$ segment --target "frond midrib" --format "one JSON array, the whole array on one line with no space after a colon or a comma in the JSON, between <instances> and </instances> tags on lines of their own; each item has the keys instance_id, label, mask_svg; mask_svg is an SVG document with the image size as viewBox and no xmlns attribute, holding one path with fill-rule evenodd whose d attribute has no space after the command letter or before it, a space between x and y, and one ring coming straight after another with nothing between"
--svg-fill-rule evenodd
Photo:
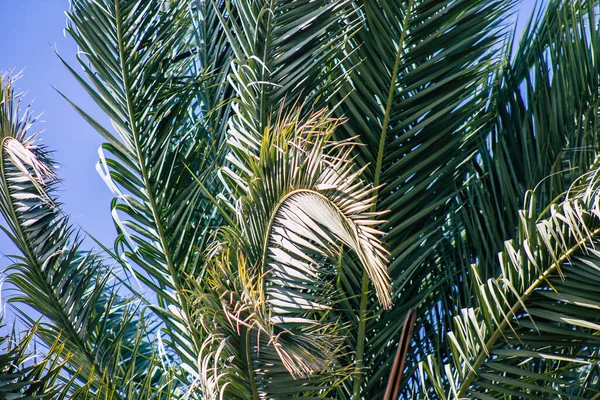
<instances>
[{"instance_id":1,"label":"frond midrib","mask_svg":"<svg viewBox=\"0 0 600 400\"><path fill-rule=\"evenodd\" d=\"M380 134L378 150L376 161L374 179L373 183L375 188L379 187L387 133L396 84L401 58L404 48L404 43L408 29L408 24L411 13L414 0L410 0L404 18L402 30L391 78L382 127ZM354 380L352 400L358 400L360 395L360 387L364 377L363 369L366 332L369 280L367 271L363 271L361 286L361 293L359 315L356 358L356 377ZM377 208L377 202L373 206L373 212ZM376 188L375 195L378 191Z\"/></svg>"}]
</instances>

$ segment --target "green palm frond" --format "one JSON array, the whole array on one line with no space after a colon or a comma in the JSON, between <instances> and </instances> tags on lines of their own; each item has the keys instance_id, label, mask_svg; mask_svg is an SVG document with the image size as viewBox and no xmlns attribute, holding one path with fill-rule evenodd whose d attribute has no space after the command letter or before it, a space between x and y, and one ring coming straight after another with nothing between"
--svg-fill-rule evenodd
<instances>
[{"instance_id":1,"label":"green palm frond","mask_svg":"<svg viewBox=\"0 0 600 400\"><path fill-rule=\"evenodd\" d=\"M510 58L511 46L506 47L506 62L496 76L487 113L494 116L489 122L489 133L479 144L479 155L468 172L468 180L456 198L456 204L447 219L448 229L456 232L449 235L439 252L445 265L463 272L458 274L458 278L477 287L477 280L484 281L496 277L502 272L497 262L497 253L503 249L507 239L519 240L516 228L520 222L520 208L535 207L529 212L538 215L592 165L598 152L597 114L598 106L597 52L594 47L598 37L598 26L593 21L598 15L597 1L570 2L566 1L551 1L532 16L518 47L514 50L514 57ZM464 307L478 307L469 298L472 289L451 292L441 300L440 306L456 315ZM448 354L437 353L434 358L439 366L453 354L453 350ZM536 203L525 204L526 192L535 189ZM469 263L477 262L477 272L469 277ZM451 328L433 325L440 332ZM574 395L572 390L567 396Z\"/></svg>"},{"instance_id":2,"label":"green palm frond","mask_svg":"<svg viewBox=\"0 0 600 400\"><path fill-rule=\"evenodd\" d=\"M596 163L591 172L577 180L562 200L549 205L546 213L538 217L535 192L527 192L526 209L519 213L520 224L517 239L506 242L504 251L499 254L501 274L497 279L481 280L474 293L477 307L462 310L455 318L455 329L447 335L453 350L449 364L443 368L432 356L422 366L428 379L427 393L435 390L434 396L448 398L493 398L551 396L557 398L590 398L600 393L597 365L600 314L598 310L597 273L600 253L595 249L600 231L599 171ZM479 265L472 265L472 275L479 277Z\"/></svg>"},{"instance_id":3,"label":"green palm frond","mask_svg":"<svg viewBox=\"0 0 600 400\"><path fill-rule=\"evenodd\" d=\"M84 381L92 380L92 388L105 387L109 392L120 388L124 364L151 351L150 344L144 341L134 354L130 347L138 340L136 327L140 322L136 302L117 293L118 287L114 282L113 273L96 253L80 250L82 237L70 224L68 218L64 216L54 195L55 187L59 184L50 155L36 142L37 136L27 132L33 122L27 113L20 115L18 109L19 97L12 93L12 80L8 78L2 82L0 108L2 136L0 158L0 210L6 222L2 229L14 243L21 254L11 257L15 261L8 268L7 280L20 291L9 300L29 305L47 319L38 326L37 334L50 346L59 341L70 354L69 365L75 376ZM138 379L147 372L146 363L139 359L132 379ZM22 318L29 324L35 324L33 317L24 309L18 309Z\"/></svg>"},{"instance_id":4,"label":"green palm frond","mask_svg":"<svg viewBox=\"0 0 600 400\"><path fill-rule=\"evenodd\" d=\"M497 262L497 253L502 250L507 239L518 239L515 228L519 223L519 209L523 207L538 207L531 211L536 215L572 184L574 180L591 166L598 151L597 137L598 83L596 70L598 63L594 45L598 37L598 26L591 22L598 13L596 1L572 2L552 1L532 17L513 59L505 65L499 74L489 111L497 114L491 125L491 133L480 145L480 158L469 173L471 178L459 195L456 212L451 214L449 225L459 230L463 225L466 238L454 237L454 243L466 242L467 246L457 252L458 246L449 241L449 246L442 250L447 253L458 252L455 258L448 257L447 265L456 265L461 269L467 269L468 263L477 262L479 279L485 281L502 273ZM526 191L535 189L536 204L524 204ZM457 314L460 308L470 306L469 301L452 305ZM455 292L445 300L449 303L461 295ZM437 360L443 359L438 353Z\"/></svg>"},{"instance_id":5,"label":"green palm frond","mask_svg":"<svg viewBox=\"0 0 600 400\"><path fill-rule=\"evenodd\" d=\"M239 157L258 157L264 131L273 115L282 107L287 110L302 98L302 102L318 109L329 104L332 97L346 80L346 73L342 67L342 45L355 33L357 26L355 13L348 1L276 1L263 0L255 2L232 2L221 14L221 23L234 52L229 81L235 92L232 116L229 122L230 127L229 148Z\"/></svg>"},{"instance_id":6,"label":"green palm frond","mask_svg":"<svg viewBox=\"0 0 600 400\"><path fill-rule=\"evenodd\" d=\"M66 356L63 345L56 341L42 356L31 353L31 345L34 340L37 327L35 326L21 338L13 332L9 335L0 337L0 397L7 400L46 399L55 398L68 392L69 387L61 383L60 378L65 362L62 357ZM2 325L2 329L6 330L6 325Z\"/></svg>"},{"instance_id":7,"label":"green palm frond","mask_svg":"<svg viewBox=\"0 0 600 400\"><path fill-rule=\"evenodd\" d=\"M99 168L105 180L117 197L113 202L113 217L120 235L115 245L124 262L132 262L135 275L159 299L154 309L165 325L170 346L187 364L194 365L202 340L196 328L189 322L185 276L199 276L203 270L202 252L221 219L217 209L199 186L194 184L189 170L198 175L204 186L212 193L220 192L220 183L216 178L216 166L222 163L226 106L221 111L217 110L227 98L228 89L222 87L223 73L215 69L222 63L227 63L229 45L221 40L214 10L203 2L139 1L109 1L91 2L78 0L73 2L69 16L69 31L85 55L80 61L92 86L79 76L79 80L110 118L119 138L83 113L105 138Z\"/></svg>"},{"instance_id":8,"label":"green palm frond","mask_svg":"<svg viewBox=\"0 0 600 400\"><path fill-rule=\"evenodd\" d=\"M588 170L598 151L598 92L600 88L598 77L598 56L593 44L600 38L597 24L589 24L597 9L592 1L573 2L553 1L548 3L545 12L533 16L513 59L505 65L498 79L498 84L493 93L490 112L495 114L490 136L480 143L481 160L471 173L474 178L460 195L462 210L473 253L488 266L493 266L497 252L501 250L505 240L514 237L514 228L518 222L518 210L523 207L524 192L538 187L539 205L547 204L569 187L573 180ZM497 270L482 266L485 277L496 276Z\"/></svg>"},{"instance_id":9,"label":"green palm frond","mask_svg":"<svg viewBox=\"0 0 600 400\"><path fill-rule=\"evenodd\" d=\"M441 1L398 0L374 2L352 2L357 9L361 28L345 45L346 69L351 68L349 85L344 85L338 93L340 104L335 112L349 119L338 133L339 138L359 137L359 164L367 164L366 177L379 187L377 210L389 210L388 222L381 228L391 251L390 275L394 286L395 307L391 311L372 313L373 307L367 300L368 286L366 276L351 290L359 296L352 303L352 308L361 310L361 324L356 337L358 356L357 370L364 374L354 381L354 399L362 394L370 398L380 398L383 394L406 312L416 307L421 326L445 324L445 316L436 312L437 300L458 284L454 277L455 271L442 264L435 250L444 237L444 227L451 200L462 183L465 161L475 156L478 139L487 134L483 128L491 117L486 112L490 77L503 60L495 54L505 38L505 20L514 2L481 0ZM424 329L417 332L420 345L411 349L407 365L414 370L417 359L427 353L413 354L439 342L434 330Z\"/></svg>"},{"instance_id":10,"label":"green palm frond","mask_svg":"<svg viewBox=\"0 0 600 400\"><path fill-rule=\"evenodd\" d=\"M599 354L600 304L597 294L600 231L598 118L600 85L598 0L552 0L539 5L517 46L507 22L518 0L258 0L72 0L66 29L80 47L81 74L69 69L113 123L109 128L74 106L105 139L97 169L114 194L112 216L119 235L113 249L101 247L119 269L109 267L101 255L82 250L83 237L62 213L55 192L58 183L50 153L28 132L34 120L20 114L9 85L3 87L0 115L0 209L7 223L2 227L20 250L8 272L15 291L11 301L28 304L43 315L37 334L51 353L46 362L15 370L18 394L28 390L27 375L40 382L38 394L77 399L281 399L285 398L388 399L398 393L401 398L600 398ZM130 286L132 273L144 289ZM21 309L25 322L36 322Z\"/></svg>"}]
</instances>

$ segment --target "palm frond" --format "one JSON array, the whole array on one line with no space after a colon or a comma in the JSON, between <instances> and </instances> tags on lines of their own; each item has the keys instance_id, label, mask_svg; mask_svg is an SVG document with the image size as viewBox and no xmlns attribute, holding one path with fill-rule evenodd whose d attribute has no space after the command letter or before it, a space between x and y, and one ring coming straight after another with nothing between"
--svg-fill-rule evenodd
<instances>
[{"instance_id":1,"label":"palm frond","mask_svg":"<svg viewBox=\"0 0 600 400\"><path fill-rule=\"evenodd\" d=\"M382 398L396 354L407 354L405 370L392 372L402 397L419 397L423 389L439 397L591 397L597 388L596 355L596 299L585 279L596 268L595 173L578 178L596 162L598 99L598 6L596 0L553 0L533 16L514 55L506 20L516 0L265 1L74 0L68 30L83 51L82 65L88 80L77 78L112 120L112 130L79 111L106 139L98 169L116 195L112 213L120 234L115 251L158 300L151 310L160 317L170 355L183 361L175 374L184 381L175 397L254 399L298 397ZM11 141L12 166L38 178L30 180L38 191L53 177ZM402 335L402 323L411 309L417 310L413 346ZM345 125L307 107L296 109L298 103L329 109L329 114L349 118ZM387 252L379 241L382 234L391 250L389 270L386 266ZM170 373L155 379L177 386ZM444 335L452 326L458 327L447 341ZM81 261L81 251L72 257L71 265ZM554 200L573 185L559 203ZM388 222L379 218L388 209ZM151 356L146 368L157 364Z\"/></svg>"},{"instance_id":2,"label":"palm frond","mask_svg":"<svg viewBox=\"0 0 600 400\"><path fill-rule=\"evenodd\" d=\"M92 2L78 0L72 2L68 30L86 56L80 60L91 86L83 77L75 75L92 97L110 118L119 138L100 124L81 112L106 139L98 168L116 197L113 203L113 216L120 235L114 246L124 261L139 266L132 269L142 283L152 291L158 302L153 308L168 330L168 342L183 361L193 366L202 341L197 329L190 323L186 295L186 278L200 276L203 268L202 253L221 219L218 210L198 185L194 185L191 170L211 193L219 193L221 184L216 177L216 166L222 163L225 122L228 106L218 109L227 98L228 88L223 88L224 72L217 69L221 63L227 64L229 44L224 42L213 9L200 0L191 2L111 0Z\"/></svg>"},{"instance_id":3,"label":"palm frond","mask_svg":"<svg viewBox=\"0 0 600 400\"><path fill-rule=\"evenodd\" d=\"M263 133L273 115L282 107L287 110L299 101L318 109L329 104L333 95L345 81L346 74L341 65L342 56L341 47L355 32L357 26L354 13L347 1L335 1L315 2L306 0L298 1L278 1L262 0L257 2L234 2L220 14L222 26L232 47L234 54L229 82L235 91L235 100L230 121L229 148L239 158L247 157L254 158L259 156Z\"/></svg>"},{"instance_id":4,"label":"palm frond","mask_svg":"<svg viewBox=\"0 0 600 400\"><path fill-rule=\"evenodd\" d=\"M69 387L61 384L60 378L65 362L63 357L68 356L64 351L64 346L57 342L53 343L43 356L31 353L31 345L34 340L37 328L36 325L23 336L19 336L15 333L0 337L0 397L7 399L47 399L54 398L69 391ZM6 329L6 325L2 325L2 329Z\"/></svg>"},{"instance_id":5,"label":"palm frond","mask_svg":"<svg viewBox=\"0 0 600 400\"><path fill-rule=\"evenodd\" d=\"M10 77L0 87L0 118L2 134L0 156L0 211L6 222L1 228L14 243L21 254L11 257L15 261L8 268L8 281L20 291L8 300L23 303L39 312L48 320L40 324L37 334L50 346L59 341L70 354L69 364L76 377L85 380L93 379L93 389L103 386L113 391L117 390L124 362L143 355L149 348L140 349L139 355L126 349L135 340L138 315L134 300L117 295L118 287L111 279L113 273L96 253L80 250L82 238L62 212L54 193L55 187L59 184L50 155L36 141L36 135L27 133L33 121L27 113L20 115L18 109L19 97L14 95ZM32 325L36 322L24 309L18 309L24 321ZM143 362L139 362L135 375L138 379L145 371Z\"/></svg>"},{"instance_id":6,"label":"palm frond","mask_svg":"<svg viewBox=\"0 0 600 400\"><path fill-rule=\"evenodd\" d=\"M472 180L461 194L460 199L473 252L488 266L492 265L505 240L514 237L514 228L518 222L518 211L523 206L524 192L538 187L539 204L547 204L569 187L572 181L589 169L599 148L598 139L598 56L593 46L600 36L597 25L589 22L598 15L597 5L591 1L575 2L553 1L548 3L545 12L534 14L512 61L502 69L489 112L496 115L489 135L480 145L481 159L471 173ZM482 271L486 277L495 276L497 270Z\"/></svg>"},{"instance_id":7,"label":"palm frond","mask_svg":"<svg viewBox=\"0 0 600 400\"><path fill-rule=\"evenodd\" d=\"M400 0L396 1L367 2L354 1L362 28L345 45L347 69L351 68L349 85L344 85L339 92L340 104L336 112L349 120L337 134L342 139L358 136L361 144L357 160L362 165L369 164L365 176L377 186L384 185L379 191L377 210L390 210L388 222L381 227L391 251L390 275L395 285L393 295L396 305L391 311L372 313L375 308L367 299L368 288L366 276L347 290L358 295L351 306L361 311L361 322L356 338L358 379L354 380L354 398L362 394L371 398L379 398L383 395L406 313L415 307L421 325L436 324L445 317L435 313L437 300L455 286L454 270L441 265L435 250L444 237L444 227L451 200L462 183L465 160L475 156L477 140L487 134L483 128L490 117L485 112L488 101L488 81L503 59L494 55L505 38L505 19L514 2L501 0L429 1ZM411 349L407 365L412 369L420 356L413 353L436 342L429 329L420 330L417 341L425 346Z\"/></svg>"},{"instance_id":8,"label":"palm frond","mask_svg":"<svg viewBox=\"0 0 600 400\"><path fill-rule=\"evenodd\" d=\"M597 366L598 333L600 329L598 307L598 294L595 283L600 253L595 249L600 231L599 172L597 162L590 172L578 179L566 194L564 200L547 206L547 215L536 216L537 206L535 192L527 192L526 209L519 213L520 221L517 239L506 242L504 251L499 254L501 274L497 279L481 280L475 293L477 307L462 310L455 318L455 329L447 335L453 349L452 358L444 369L447 373L444 378L440 373L441 367L432 356L422 366L438 396L451 398L509 396L529 397L546 396L573 398L589 398L600 393ZM479 266L473 265L473 275L479 277Z\"/></svg>"},{"instance_id":9,"label":"palm frond","mask_svg":"<svg viewBox=\"0 0 600 400\"><path fill-rule=\"evenodd\" d=\"M598 149L597 138L598 81L596 77L597 55L593 47L598 37L597 25L592 22L599 14L596 2L587 1L577 2L552 1L533 15L512 60L508 60L498 75L487 114L496 115L491 122L490 135L481 140L479 154L468 174L469 179L457 197L456 210L449 214L448 226L459 233L449 238L440 253L456 255L445 258L445 266L468 272L468 263L478 262L478 279L485 281L496 276L501 272L497 263L497 252L502 250L507 239L516 238L516 227L519 223L519 209L524 207L525 191L535 189L537 199L533 213L537 214L572 184L574 180L591 166ZM456 313L463 307L471 307L470 300L463 297L472 291L468 289L461 294L455 291L443 298L443 307ZM465 282L471 281L466 272L457 277ZM512 48L507 47L508 57ZM451 329L438 326L440 330ZM573 74L574 65L578 72ZM439 353L436 358L443 359Z\"/></svg>"},{"instance_id":10,"label":"palm frond","mask_svg":"<svg viewBox=\"0 0 600 400\"><path fill-rule=\"evenodd\" d=\"M324 396L335 387L336 375L346 370L340 356L348 352L343 335L351 322L341 318L341 306L345 298L337 283L341 276L354 275L357 265L367 270L383 307L390 307L390 285L385 264L386 251L379 241L380 232L373 228L380 214L369 211L376 200L374 188L359 179L363 171L355 167L351 157L355 145L351 142L331 142L330 138L339 121L327 118L322 110L303 120L301 111L281 115L273 126L266 129L263 136L260 155L255 161L246 164L254 179L247 184L239 185L240 177L231 170L224 171L234 197L230 204L237 209L237 225L223 231L219 247L215 249L214 264L208 279L212 286L200 294L198 302L203 324L210 334L223 336L227 330L222 357L233 357L235 366L229 369L224 367L226 382L231 382L229 388L242 398L244 393L252 398L291 395ZM356 256L356 262L345 265L338 262L346 252Z\"/></svg>"}]
</instances>

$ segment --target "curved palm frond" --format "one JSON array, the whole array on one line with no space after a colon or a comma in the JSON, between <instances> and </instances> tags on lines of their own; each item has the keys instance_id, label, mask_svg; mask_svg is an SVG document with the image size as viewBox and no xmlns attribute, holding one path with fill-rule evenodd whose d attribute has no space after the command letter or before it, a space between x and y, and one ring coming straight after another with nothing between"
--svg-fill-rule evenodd
<instances>
[{"instance_id":1,"label":"curved palm frond","mask_svg":"<svg viewBox=\"0 0 600 400\"><path fill-rule=\"evenodd\" d=\"M281 115L275 125L265 128L259 158L240 160L236 165L244 165L254 178L248 184L231 170L226 170L226 178L234 195L230 205L237 208L237 224L223 231L207 281L211 286L204 290L199 289L198 304L202 324L212 336L222 338L221 359L233 359L231 367L223 366L226 394L240 398L255 398L300 395L306 398L326 396L335 386L336 376L346 369L340 356L348 352L343 335L351 322L341 318L341 308L346 300L339 286L339 279L352 279L358 266L368 271L382 306L390 307L390 285L385 264L386 251L379 241L380 232L373 228L380 214L370 211L376 199L373 188L360 180L362 169L356 169L351 157L354 143L329 141L339 121L325 117L323 110L306 119L301 118L302 111ZM349 264L340 263L343 254L351 252L357 258Z\"/></svg>"}]
</instances>

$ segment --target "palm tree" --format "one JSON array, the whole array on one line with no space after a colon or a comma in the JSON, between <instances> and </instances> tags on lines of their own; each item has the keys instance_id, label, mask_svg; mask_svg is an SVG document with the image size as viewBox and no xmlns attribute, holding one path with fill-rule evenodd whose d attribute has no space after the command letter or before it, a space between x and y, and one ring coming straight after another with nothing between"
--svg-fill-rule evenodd
<instances>
[{"instance_id":1,"label":"palm tree","mask_svg":"<svg viewBox=\"0 0 600 400\"><path fill-rule=\"evenodd\" d=\"M592 0L549 0L537 8L517 46L509 22L514 0L266 1L72 0L67 31L79 45L82 74L65 64L113 123L104 126L71 103L105 139L97 169L115 195L111 213L119 235L113 247L98 244L99 251L83 250L83 236L60 210L51 155L28 133L32 119L19 113L9 80L5 85L0 122L2 136L0 206L7 233L20 250L8 279L19 291L10 301L35 308L44 317L36 336L50 348L59 344L68 353L54 387L70 398L185 399L278 399L291 397L353 399L434 398L600 398L598 359L600 315L598 236L600 232L598 141L600 5ZM36 322L23 311L24 322Z\"/></svg>"}]
</instances>

